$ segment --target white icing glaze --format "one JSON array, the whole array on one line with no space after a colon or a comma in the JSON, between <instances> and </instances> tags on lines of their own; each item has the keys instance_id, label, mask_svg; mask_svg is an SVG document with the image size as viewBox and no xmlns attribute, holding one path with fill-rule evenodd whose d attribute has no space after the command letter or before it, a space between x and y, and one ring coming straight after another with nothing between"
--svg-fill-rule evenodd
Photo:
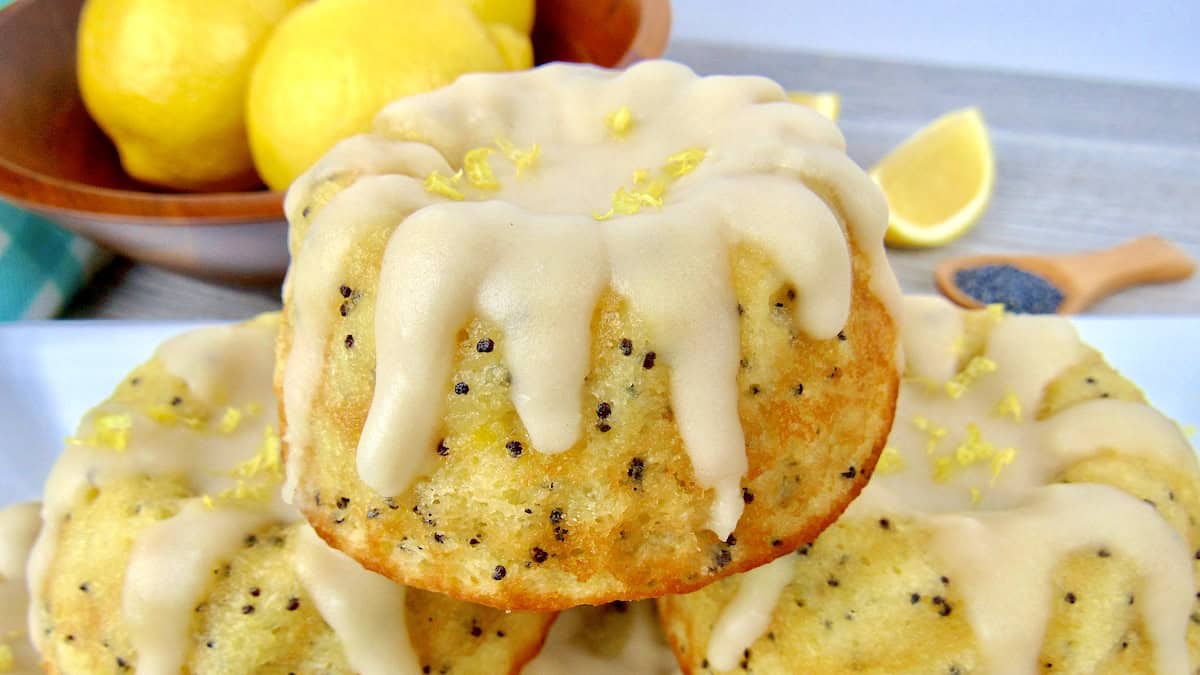
<instances>
[{"instance_id":1,"label":"white icing glaze","mask_svg":"<svg viewBox=\"0 0 1200 675\"><path fill-rule=\"evenodd\" d=\"M408 213L429 203L431 199L418 182L406 176L392 175L377 176L369 175L361 178L332 198L325 208L317 212L305 238L307 243L298 251L293 247L294 261L288 272L287 285L294 298L340 298L337 268L354 243L365 233L398 214ZM287 419L294 421L304 419L313 396L324 358L323 345L316 341L296 339L293 343L282 378L282 396ZM292 502L297 485L299 470L309 449L307 425L289 422L285 431L285 439L288 445L287 468L283 493L285 501ZM289 318L297 335L329 334L332 312L320 302L292 302ZM328 158L340 157L340 151L335 148ZM297 270L308 270L313 273L297 274ZM289 191L289 201L296 191Z\"/></svg>"},{"instance_id":2,"label":"white icing glaze","mask_svg":"<svg viewBox=\"0 0 1200 675\"><path fill-rule=\"evenodd\" d=\"M849 314L851 272L848 237L870 258L872 289L894 309L898 291L881 249L887 209L877 189L847 157L837 128L808 109L786 103L781 87L760 77L698 77L677 63L647 62L620 73L579 66L553 65L522 73L464 77L448 88L395 102L377 117L374 136L350 140L295 183L287 198L290 217L318 198L327 177L340 173L400 172L407 192L431 162L418 166L383 147L408 148L394 138L424 143L445 158L443 189L405 199L354 183L317 214L301 241L295 241L287 297L293 316L293 349L283 373L292 487L308 442L308 415L320 381L340 270L351 247L372 227L392 231L382 262L375 316L376 390L358 448L358 475L380 494L399 494L423 471L445 404L437 389L448 384L456 333L473 315L482 316L502 326L514 404L536 451L561 452L580 442L582 384L589 366L591 317L600 294L610 286L644 318L658 362L670 368L672 408L697 480L715 491L709 527L722 538L734 529L741 513L740 481L747 469L744 438L737 411L738 328L729 257L732 247L744 242L758 246L797 289L794 317L800 329L817 338L833 337ZM473 149L485 148L493 178L483 187L447 177ZM627 187L643 196L643 206L612 213L613 192ZM536 161L507 160L504 139L521 149L538 143ZM605 114L623 110L630 114L627 127L605 126ZM650 178L629 178L644 169Z\"/></svg>"},{"instance_id":3,"label":"white icing glaze","mask_svg":"<svg viewBox=\"0 0 1200 675\"><path fill-rule=\"evenodd\" d=\"M1003 511L939 515L930 519L935 533L933 544L955 585L965 588L966 609L989 672L999 675L1035 672L1053 599L1049 595L1055 566L1068 551L1106 546L1134 559L1145 575L1137 598L1149 638L1155 649L1155 672L1164 675L1189 673L1186 633L1193 586L1190 552L1182 539L1153 508L1116 489L1102 484L1048 485L1035 490L1027 504Z\"/></svg>"},{"instance_id":4,"label":"white icing glaze","mask_svg":"<svg viewBox=\"0 0 1200 675\"><path fill-rule=\"evenodd\" d=\"M137 669L149 675L175 675L181 671L190 652L192 616L195 606L213 577L213 570L237 548L248 534L270 521L269 513L231 509L209 510L197 500L189 500L176 515L151 526L138 535L126 570L122 598L122 615L132 643L138 654Z\"/></svg>"},{"instance_id":5,"label":"white icing glaze","mask_svg":"<svg viewBox=\"0 0 1200 675\"><path fill-rule=\"evenodd\" d=\"M384 675L419 672L418 659L410 643L405 617L405 588L361 567L356 561L325 544L309 526L302 526L296 544L296 572L321 615L339 637L350 666L363 675Z\"/></svg>"},{"instance_id":6,"label":"white icing glaze","mask_svg":"<svg viewBox=\"0 0 1200 675\"><path fill-rule=\"evenodd\" d=\"M250 323L206 328L186 333L163 344L154 355L166 370L187 382L189 397L202 401L215 415L206 423L192 425L153 419L130 406L109 402L89 413L80 427L78 442L68 445L47 482L43 515L47 522L27 565L34 599L29 611L30 634L41 637L39 608L63 519L85 488L133 474L183 476L197 493L209 497L184 500L178 513L145 529L135 538L122 593L122 617L136 651L138 672L178 674L189 654L191 617L212 578L211 570L235 554L247 534L267 524L299 522L299 514L279 499L278 437L268 431L278 427L272 381L274 343L278 324L278 316L264 316ZM307 590L342 643L348 660L361 672L418 673L414 658L391 660L406 649L404 620L403 590L329 550L323 557L318 539L305 527L295 563ZM93 436L94 425L115 415L128 421L122 449ZM222 414L234 409L237 424L222 425ZM373 627L362 624L370 617Z\"/></svg>"},{"instance_id":7,"label":"white icing glaze","mask_svg":"<svg viewBox=\"0 0 1200 675\"><path fill-rule=\"evenodd\" d=\"M612 656L596 654L586 643L586 634L593 628L587 621L586 611L579 609L567 610L559 615L549 633L541 652L521 670L522 675L609 675L615 673L634 675L675 675L680 672L678 664L666 643L659 626L652 601L642 601L628 604L629 633L619 653Z\"/></svg>"},{"instance_id":8,"label":"white icing glaze","mask_svg":"<svg viewBox=\"0 0 1200 675\"><path fill-rule=\"evenodd\" d=\"M43 530L30 557L29 574L35 609L40 603L39 593L45 584L45 574L53 558L53 545L59 538L60 523L83 489L134 474L186 476L198 492L215 495L237 484L230 470L255 451L267 423L277 427L272 392L273 348L277 322L261 320L247 324L209 327L183 334L162 344L154 355L168 371L184 379L195 394L211 403L218 416L222 406L241 408L256 405L262 410L228 434L208 429L191 429L182 424L163 424L118 404L106 403L89 412L80 424L79 442L68 446L52 469L43 494ZM86 440L97 421L110 415L128 416L130 444L121 452ZM35 611L31 611L31 634L40 640Z\"/></svg>"},{"instance_id":9,"label":"white icing glaze","mask_svg":"<svg viewBox=\"0 0 1200 675\"><path fill-rule=\"evenodd\" d=\"M10 675L33 675L41 672L38 658L27 635L25 618L28 599L25 576L26 560L41 523L39 505L35 503L13 505L0 510L0 650L7 650L4 654L12 659L10 670L4 671Z\"/></svg>"},{"instance_id":10,"label":"white icing glaze","mask_svg":"<svg viewBox=\"0 0 1200 675\"><path fill-rule=\"evenodd\" d=\"M1032 420L1046 385L1087 354L1072 325L1062 318L1006 315L993 326L982 356L989 364L951 393L943 384L958 377L966 328L963 313L938 297L905 297L903 340L908 364L887 449L869 485L843 515L845 519L909 516L933 531L933 552L945 565L963 599L989 673L1035 673L1051 601L1051 574L1055 563L1074 550L1103 546L1135 559L1144 573L1138 604L1155 650L1156 673L1187 673L1186 626L1194 587L1190 554L1181 536L1143 502L1106 485L1050 484L1071 464L1108 450L1156 459L1200 479L1195 454L1176 424L1144 404L1108 399L1080 402L1044 420ZM748 590L725 608L717 626L753 623L776 604L784 584L758 595L761 604L750 603ZM738 654L763 632L747 630L739 641L714 629L709 655ZM722 661L718 668L732 667L733 661Z\"/></svg>"},{"instance_id":11,"label":"white icing glaze","mask_svg":"<svg viewBox=\"0 0 1200 675\"><path fill-rule=\"evenodd\" d=\"M784 556L739 576L737 593L723 612L714 626L708 642L707 658L713 669L720 671L731 670L735 668L744 650L766 632L770 624L777 600L792 578L794 567L794 556Z\"/></svg>"}]
</instances>

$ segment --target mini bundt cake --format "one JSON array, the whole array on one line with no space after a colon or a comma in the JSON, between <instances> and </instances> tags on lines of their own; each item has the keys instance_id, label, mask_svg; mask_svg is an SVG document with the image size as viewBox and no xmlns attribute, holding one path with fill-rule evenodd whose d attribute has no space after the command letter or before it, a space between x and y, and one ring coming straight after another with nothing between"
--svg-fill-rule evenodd
<instances>
[{"instance_id":1,"label":"mini bundt cake","mask_svg":"<svg viewBox=\"0 0 1200 675\"><path fill-rule=\"evenodd\" d=\"M46 487L42 531L30 559L31 633L47 671L59 673L387 673L514 673L537 652L554 617L527 613L507 613L396 585L325 545L295 511L277 498L283 470L271 378L278 315L266 315L246 324L199 329L170 340L119 384L111 397L88 414L54 468Z\"/></svg>"},{"instance_id":2,"label":"mini bundt cake","mask_svg":"<svg viewBox=\"0 0 1200 675\"><path fill-rule=\"evenodd\" d=\"M1025 673L1194 673L1200 665L1200 618L1194 568L1200 560L1200 473L1193 450L1176 424L1149 407L1139 390L1079 340L1072 325L1063 318L1005 315L998 309L965 313L934 297L906 299L903 338L907 359L895 426L871 482L838 522L793 555L687 595L658 600L668 637L685 672Z\"/></svg>"},{"instance_id":3,"label":"mini bundt cake","mask_svg":"<svg viewBox=\"0 0 1200 675\"><path fill-rule=\"evenodd\" d=\"M622 72L559 64L517 74L465 76L448 88L394 102L377 117L372 134L347 139L294 184L286 199L293 259L286 285L276 384L282 395L288 496L324 539L370 568L402 583L501 608L547 610L683 592L767 562L819 534L868 479L890 427L898 384L897 287L881 247L887 208L875 185L847 157L837 127L808 108L789 103L779 85L758 77L698 77L682 65L648 61Z\"/></svg>"}]
</instances>

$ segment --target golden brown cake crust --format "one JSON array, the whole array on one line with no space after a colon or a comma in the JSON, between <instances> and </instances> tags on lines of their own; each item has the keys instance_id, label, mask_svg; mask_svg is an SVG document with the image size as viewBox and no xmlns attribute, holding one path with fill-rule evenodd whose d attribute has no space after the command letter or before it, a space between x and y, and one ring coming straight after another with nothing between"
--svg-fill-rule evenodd
<instances>
[{"instance_id":1,"label":"golden brown cake crust","mask_svg":"<svg viewBox=\"0 0 1200 675\"><path fill-rule=\"evenodd\" d=\"M384 236L357 249L345 270L347 295L328 299L327 310L336 315L308 431L315 448L300 472L295 503L325 540L373 570L405 584L500 608L543 611L686 592L767 562L811 540L836 519L869 478L890 428L898 387L895 324L872 290L867 259L852 244L854 272L850 318L840 337L818 342L795 330L788 307L798 300L781 275L756 250L739 247L731 259L741 319L742 366L738 372L739 404L750 469L743 481L745 512L728 543L706 529L711 493L698 486L671 415L666 366L655 362L640 319L613 292L605 292L593 318L591 370L585 384L583 440L562 454L545 455L532 448L510 401L502 355L506 344L496 328L476 318L460 332L453 379L432 396L446 396L448 413L438 446L428 449L432 470L403 494L389 498L369 490L356 473L355 447L371 401L374 360L374 296ZM292 337L288 306L278 344L280 364L289 356ZM454 393L460 381L468 392ZM487 339L492 350L477 349Z\"/></svg>"}]
</instances>

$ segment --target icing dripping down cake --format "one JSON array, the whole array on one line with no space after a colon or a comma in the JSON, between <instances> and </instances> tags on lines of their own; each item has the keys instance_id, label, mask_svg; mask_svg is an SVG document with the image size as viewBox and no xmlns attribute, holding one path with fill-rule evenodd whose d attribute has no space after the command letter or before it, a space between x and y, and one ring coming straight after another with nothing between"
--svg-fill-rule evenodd
<instances>
[{"instance_id":1,"label":"icing dripping down cake","mask_svg":"<svg viewBox=\"0 0 1200 675\"><path fill-rule=\"evenodd\" d=\"M292 508L279 499L282 471L275 401L271 387L272 353L279 321L276 313L242 325L203 328L169 340L119 384L110 398L87 414L47 481L42 512L44 524L29 561L29 633L48 672L161 674L250 672L343 673L416 675L421 672L514 673L538 651L554 616L493 610L395 584L326 545Z\"/></svg>"},{"instance_id":2,"label":"icing dripping down cake","mask_svg":"<svg viewBox=\"0 0 1200 675\"><path fill-rule=\"evenodd\" d=\"M838 515L868 477L890 426L898 382L897 287L881 248L887 209L877 188L847 156L837 127L811 110L788 102L781 86L759 77L699 77L678 63L646 62L622 72L559 64L515 74L467 76L440 91L401 100L381 111L370 134L345 140L296 182L287 196L291 251L277 381L283 403L289 497L326 541L396 581L497 607L544 610L693 590L725 575L755 567L810 539Z\"/></svg>"}]
</instances>

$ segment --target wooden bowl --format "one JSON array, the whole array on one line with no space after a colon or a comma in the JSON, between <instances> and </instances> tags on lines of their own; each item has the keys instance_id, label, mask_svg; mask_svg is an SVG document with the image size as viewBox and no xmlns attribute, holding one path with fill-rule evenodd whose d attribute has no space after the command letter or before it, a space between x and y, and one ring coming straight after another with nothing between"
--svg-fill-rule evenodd
<instances>
[{"instance_id":1,"label":"wooden bowl","mask_svg":"<svg viewBox=\"0 0 1200 675\"><path fill-rule=\"evenodd\" d=\"M192 194L173 193L142 184L123 173L114 146L90 118L80 98L75 74L76 26L83 0L17 0L0 12L0 196L124 255L194 276L240 283L272 283L281 278L287 266L286 225L282 211L283 193L268 191ZM636 60L658 57L665 51L670 25L669 0L539 0L532 38L538 62L561 60L620 67Z\"/></svg>"}]
</instances>

